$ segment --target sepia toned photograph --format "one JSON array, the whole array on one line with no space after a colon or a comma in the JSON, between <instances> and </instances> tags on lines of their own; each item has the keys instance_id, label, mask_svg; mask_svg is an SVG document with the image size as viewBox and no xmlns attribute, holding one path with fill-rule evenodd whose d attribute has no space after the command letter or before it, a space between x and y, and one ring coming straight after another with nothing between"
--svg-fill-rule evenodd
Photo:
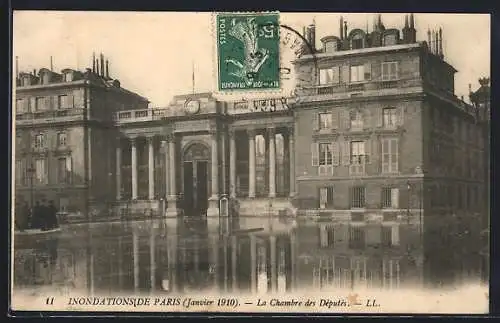
<instances>
[{"instance_id":1,"label":"sepia toned photograph","mask_svg":"<svg viewBox=\"0 0 500 323\"><path fill-rule=\"evenodd\" d=\"M144 312L261 313L359 313L484 314L489 312L490 156L490 15L484 14L220 12L13 11L12 104L12 200L10 284L10 308L14 311Z\"/></svg>"}]
</instances>

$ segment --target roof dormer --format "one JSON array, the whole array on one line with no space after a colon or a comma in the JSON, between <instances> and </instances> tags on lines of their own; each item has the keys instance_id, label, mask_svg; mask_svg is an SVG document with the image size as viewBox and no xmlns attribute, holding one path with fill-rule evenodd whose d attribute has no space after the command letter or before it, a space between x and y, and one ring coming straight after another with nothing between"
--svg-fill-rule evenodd
<instances>
[{"instance_id":1,"label":"roof dormer","mask_svg":"<svg viewBox=\"0 0 500 323\"><path fill-rule=\"evenodd\" d=\"M328 53L337 52L340 46L340 40L338 37L334 36L326 36L322 38L321 41L323 45L323 52Z\"/></svg>"},{"instance_id":2,"label":"roof dormer","mask_svg":"<svg viewBox=\"0 0 500 323\"><path fill-rule=\"evenodd\" d=\"M366 47L366 33L361 29L353 29L349 34L348 38L350 43L350 49L361 49Z\"/></svg>"},{"instance_id":3,"label":"roof dormer","mask_svg":"<svg viewBox=\"0 0 500 323\"><path fill-rule=\"evenodd\" d=\"M75 72L73 69L65 69L61 71L61 72L63 76L62 80L64 81L62 82L72 82L74 80Z\"/></svg>"},{"instance_id":4,"label":"roof dormer","mask_svg":"<svg viewBox=\"0 0 500 323\"><path fill-rule=\"evenodd\" d=\"M388 46L397 45L399 42L400 37L400 33L398 29L390 28L392 29L387 29L384 31L383 32L382 37L382 42L383 46Z\"/></svg>"}]
</instances>

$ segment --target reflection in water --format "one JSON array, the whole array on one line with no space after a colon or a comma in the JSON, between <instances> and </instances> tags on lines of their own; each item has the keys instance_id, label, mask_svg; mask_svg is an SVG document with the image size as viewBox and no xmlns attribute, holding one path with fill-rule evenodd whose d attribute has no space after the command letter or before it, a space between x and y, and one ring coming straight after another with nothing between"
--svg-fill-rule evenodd
<instances>
[{"instance_id":1,"label":"reflection in water","mask_svg":"<svg viewBox=\"0 0 500 323\"><path fill-rule=\"evenodd\" d=\"M395 289L410 286L432 286L453 285L478 276L481 259L476 258L474 251L459 246L460 241L446 236L438 243L430 237L424 237L417 228L409 224L360 225L327 221L268 219L239 219L237 224L208 218L187 217L182 219L93 224L67 225L57 237L39 238L23 237L23 241L15 241L14 283L16 288L41 286L63 286L68 289L83 290L89 293L151 292L158 293L194 293L204 290L253 293L284 292L304 288L317 290L333 288L372 288Z\"/></svg>"}]
</instances>

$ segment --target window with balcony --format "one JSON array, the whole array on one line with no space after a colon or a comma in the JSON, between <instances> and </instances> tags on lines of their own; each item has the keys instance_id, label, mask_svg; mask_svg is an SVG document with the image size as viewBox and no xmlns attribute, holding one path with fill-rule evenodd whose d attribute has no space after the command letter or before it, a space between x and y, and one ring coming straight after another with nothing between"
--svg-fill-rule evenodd
<instances>
[{"instance_id":1,"label":"window with balcony","mask_svg":"<svg viewBox=\"0 0 500 323\"><path fill-rule=\"evenodd\" d=\"M46 165L46 160L44 159L36 159L35 164L35 177L36 183L41 184L47 184L48 182L47 170Z\"/></svg>"},{"instance_id":2,"label":"window with balcony","mask_svg":"<svg viewBox=\"0 0 500 323\"><path fill-rule=\"evenodd\" d=\"M364 208L365 206L365 187L359 186L355 186L357 187L351 187L350 192L350 204L351 208Z\"/></svg>"},{"instance_id":3,"label":"window with balcony","mask_svg":"<svg viewBox=\"0 0 500 323\"><path fill-rule=\"evenodd\" d=\"M382 80L387 81L392 80L396 80L399 78L398 71L398 62L385 62L383 63L382 64Z\"/></svg>"},{"instance_id":4,"label":"window with balcony","mask_svg":"<svg viewBox=\"0 0 500 323\"><path fill-rule=\"evenodd\" d=\"M33 139L33 148L39 149L40 148L45 148L46 146L46 141L45 134L36 134Z\"/></svg>"},{"instance_id":5,"label":"window with balcony","mask_svg":"<svg viewBox=\"0 0 500 323\"><path fill-rule=\"evenodd\" d=\"M57 141L58 147L66 147L67 145L67 136L66 132L59 132L57 135Z\"/></svg>"},{"instance_id":6,"label":"window with balcony","mask_svg":"<svg viewBox=\"0 0 500 323\"><path fill-rule=\"evenodd\" d=\"M363 128L363 115L361 111L355 110L357 111L350 111L349 115L350 119L350 129L353 130L362 130Z\"/></svg>"},{"instance_id":7,"label":"window with balcony","mask_svg":"<svg viewBox=\"0 0 500 323\"><path fill-rule=\"evenodd\" d=\"M382 190L382 208L386 208L397 209L399 205L399 189L397 188L392 188L384 187Z\"/></svg>"},{"instance_id":8,"label":"window with balcony","mask_svg":"<svg viewBox=\"0 0 500 323\"><path fill-rule=\"evenodd\" d=\"M319 70L319 79L320 85L338 84L340 81L340 75L339 68L340 67L337 66L329 68L324 68Z\"/></svg>"},{"instance_id":9,"label":"window with balcony","mask_svg":"<svg viewBox=\"0 0 500 323\"><path fill-rule=\"evenodd\" d=\"M333 185L328 187L323 187L319 189L319 208L322 209L332 209L334 206L334 189Z\"/></svg>"},{"instance_id":10,"label":"window with balcony","mask_svg":"<svg viewBox=\"0 0 500 323\"><path fill-rule=\"evenodd\" d=\"M331 130L332 128L332 124L333 118L332 113L320 113L319 116L319 129L322 130Z\"/></svg>"},{"instance_id":11,"label":"window with balcony","mask_svg":"<svg viewBox=\"0 0 500 323\"><path fill-rule=\"evenodd\" d=\"M365 72L364 65L356 65L350 67L350 79L351 83L357 82L361 82L365 81Z\"/></svg>"},{"instance_id":12,"label":"window with balcony","mask_svg":"<svg viewBox=\"0 0 500 323\"><path fill-rule=\"evenodd\" d=\"M383 127L388 129L395 128L397 124L397 109L395 108L384 108L383 111Z\"/></svg>"},{"instance_id":13,"label":"window with balcony","mask_svg":"<svg viewBox=\"0 0 500 323\"><path fill-rule=\"evenodd\" d=\"M352 141L351 144L351 154L350 152L351 158L351 164L363 164L366 162L365 143L364 141Z\"/></svg>"},{"instance_id":14,"label":"window with balcony","mask_svg":"<svg viewBox=\"0 0 500 323\"><path fill-rule=\"evenodd\" d=\"M334 247L335 237L335 232L334 227L330 225L331 226L320 226L319 231L319 236L320 248L323 248Z\"/></svg>"},{"instance_id":15,"label":"window with balcony","mask_svg":"<svg viewBox=\"0 0 500 323\"><path fill-rule=\"evenodd\" d=\"M395 173L399 171L398 165L399 161L399 142L398 138L383 138L382 141L382 173Z\"/></svg>"},{"instance_id":16,"label":"window with balcony","mask_svg":"<svg viewBox=\"0 0 500 323\"><path fill-rule=\"evenodd\" d=\"M333 156L332 151L333 153L332 144L330 143L320 143L319 146L319 165L332 165L333 163Z\"/></svg>"}]
</instances>

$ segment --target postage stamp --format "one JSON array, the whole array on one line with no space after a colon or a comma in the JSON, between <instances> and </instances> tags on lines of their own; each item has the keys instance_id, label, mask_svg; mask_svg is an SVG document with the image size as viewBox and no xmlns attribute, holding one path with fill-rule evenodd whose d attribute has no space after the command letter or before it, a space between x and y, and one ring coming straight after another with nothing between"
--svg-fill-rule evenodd
<instances>
[{"instance_id":1,"label":"postage stamp","mask_svg":"<svg viewBox=\"0 0 500 323\"><path fill-rule=\"evenodd\" d=\"M262 13L240 14L231 13L229 14L217 14L216 20L217 32L218 91L224 91L277 89L280 87L279 54L279 13Z\"/></svg>"}]
</instances>

